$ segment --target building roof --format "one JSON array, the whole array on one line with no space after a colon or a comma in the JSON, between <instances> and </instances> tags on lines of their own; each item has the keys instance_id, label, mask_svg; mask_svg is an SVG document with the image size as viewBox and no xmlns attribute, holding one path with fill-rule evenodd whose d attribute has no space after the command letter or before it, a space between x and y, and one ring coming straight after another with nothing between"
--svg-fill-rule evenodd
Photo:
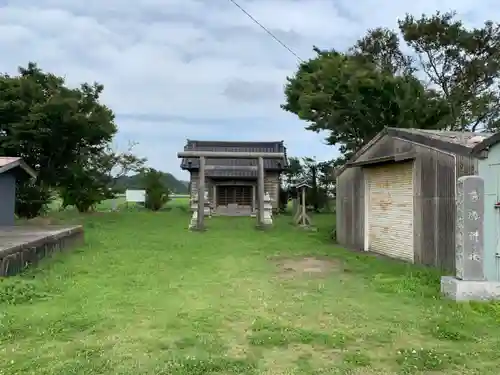
<instances>
[{"instance_id":1,"label":"building roof","mask_svg":"<svg viewBox=\"0 0 500 375\"><path fill-rule=\"evenodd\" d=\"M434 139L439 140L450 143L464 146L470 149L474 148L477 144L477 142L471 142L474 138L479 137L483 139L481 142L486 139L492 137L495 133L487 132L468 132L450 131L438 130L416 129L411 128L409 129L404 129L388 128L390 133L395 131L393 130L403 131L409 134L418 135L422 135L430 139Z\"/></svg>"},{"instance_id":2,"label":"building roof","mask_svg":"<svg viewBox=\"0 0 500 375\"><path fill-rule=\"evenodd\" d=\"M0 157L0 174L8 172L18 168L22 170L33 178L36 178L36 172L24 162L22 158L18 157Z\"/></svg>"},{"instance_id":3,"label":"building roof","mask_svg":"<svg viewBox=\"0 0 500 375\"><path fill-rule=\"evenodd\" d=\"M395 128L387 127L357 151L350 160L335 172L335 176L339 176L344 170L357 160L357 159L386 135L396 138L437 149L454 154L468 156L483 157L480 152L484 151L493 144L500 142L500 133L478 132L466 132L439 130L434 130L407 128Z\"/></svg>"},{"instance_id":4,"label":"building roof","mask_svg":"<svg viewBox=\"0 0 500 375\"><path fill-rule=\"evenodd\" d=\"M283 141L263 142L220 141L210 141L188 140L183 151L207 151L230 152L267 152L286 153L286 148ZM249 170L248 167L257 167L257 159L214 159L206 158L206 166L219 166L215 169L211 169L207 168L205 175L215 177L252 177L257 176L257 172L253 170ZM275 170L280 171L287 167L287 161L285 166L282 161L275 159L268 159L264 158L264 168L267 170ZM181 168L187 170L199 169L199 158L184 158L181 162Z\"/></svg>"}]
</instances>

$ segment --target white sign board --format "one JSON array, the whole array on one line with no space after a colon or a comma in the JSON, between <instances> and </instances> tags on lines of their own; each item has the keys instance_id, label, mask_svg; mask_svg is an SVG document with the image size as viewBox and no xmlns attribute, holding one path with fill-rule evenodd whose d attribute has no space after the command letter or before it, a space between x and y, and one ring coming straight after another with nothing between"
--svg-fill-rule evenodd
<instances>
[{"instance_id":1,"label":"white sign board","mask_svg":"<svg viewBox=\"0 0 500 375\"><path fill-rule=\"evenodd\" d=\"M144 190L126 190L126 200L127 202L144 203L145 201L146 195L146 191Z\"/></svg>"}]
</instances>

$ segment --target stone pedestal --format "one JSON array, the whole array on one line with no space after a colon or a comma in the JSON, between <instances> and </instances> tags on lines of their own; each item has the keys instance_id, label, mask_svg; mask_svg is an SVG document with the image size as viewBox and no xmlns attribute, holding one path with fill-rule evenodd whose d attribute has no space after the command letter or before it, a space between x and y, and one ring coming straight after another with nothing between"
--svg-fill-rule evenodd
<instances>
[{"instance_id":1,"label":"stone pedestal","mask_svg":"<svg viewBox=\"0 0 500 375\"><path fill-rule=\"evenodd\" d=\"M196 229L197 228L198 208L198 201L197 197L192 197L191 200L191 208L192 214L189 225L189 229L192 230Z\"/></svg>"},{"instance_id":2,"label":"stone pedestal","mask_svg":"<svg viewBox=\"0 0 500 375\"><path fill-rule=\"evenodd\" d=\"M483 281L467 280L461 280L452 276L443 276L441 279L441 292L443 295L456 301L487 301L500 299L500 282L492 282L484 280Z\"/></svg>"},{"instance_id":3,"label":"stone pedestal","mask_svg":"<svg viewBox=\"0 0 500 375\"><path fill-rule=\"evenodd\" d=\"M208 192L205 192L204 205L204 216L207 217L211 217L212 215L211 203L209 201Z\"/></svg>"},{"instance_id":4,"label":"stone pedestal","mask_svg":"<svg viewBox=\"0 0 500 375\"><path fill-rule=\"evenodd\" d=\"M272 200L269 194L270 193L265 193L264 200L264 220L263 224L266 225L271 225L273 224L272 211Z\"/></svg>"},{"instance_id":5,"label":"stone pedestal","mask_svg":"<svg viewBox=\"0 0 500 375\"><path fill-rule=\"evenodd\" d=\"M500 299L500 283L485 280L483 264L484 260L484 240L483 236L484 216L484 180L477 176L464 176L458 179L457 185L455 242L456 272L455 276L445 276L441 278L441 294L456 301L480 301Z\"/></svg>"}]
</instances>

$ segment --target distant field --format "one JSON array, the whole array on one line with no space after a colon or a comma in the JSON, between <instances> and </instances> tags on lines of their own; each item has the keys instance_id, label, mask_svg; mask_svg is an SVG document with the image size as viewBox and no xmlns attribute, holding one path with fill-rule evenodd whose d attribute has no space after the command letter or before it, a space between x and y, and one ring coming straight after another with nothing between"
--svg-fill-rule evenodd
<instances>
[{"instance_id":1,"label":"distant field","mask_svg":"<svg viewBox=\"0 0 500 375\"><path fill-rule=\"evenodd\" d=\"M125 194L119 195L114 199L106 200L97 205L96 206L96 211L110 211L113 207L117 208L124 207L128 204L125 199ZM188 206L189 202L189 195L174 194L169 197L169 200L166 206L169 207L175 207ZM61 200L57 199L49 206L49 211L59 211L61 207ZM66 208L66 210L72 210L75 208L71 206ZM137 206L133 203L129 203L129 207Z\"/></svg>"}]
</instances>

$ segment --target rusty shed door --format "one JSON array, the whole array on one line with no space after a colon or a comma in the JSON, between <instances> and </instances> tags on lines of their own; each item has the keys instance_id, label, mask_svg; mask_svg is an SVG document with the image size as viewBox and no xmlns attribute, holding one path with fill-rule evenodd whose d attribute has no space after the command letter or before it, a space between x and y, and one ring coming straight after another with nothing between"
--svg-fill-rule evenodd
<instances>
[{"instance_id":1,"label":"rusty shed door","mask_svg":"<svg viewBox=\"0 0 500 375\"><path fill-rule=\"evenodd\" d=\"M365 169L366 184L366 198L367 230L365 243L370 251L413 262L414 258L413 239L413 162L389 164Z\"/></svg>"}]
</instances>

